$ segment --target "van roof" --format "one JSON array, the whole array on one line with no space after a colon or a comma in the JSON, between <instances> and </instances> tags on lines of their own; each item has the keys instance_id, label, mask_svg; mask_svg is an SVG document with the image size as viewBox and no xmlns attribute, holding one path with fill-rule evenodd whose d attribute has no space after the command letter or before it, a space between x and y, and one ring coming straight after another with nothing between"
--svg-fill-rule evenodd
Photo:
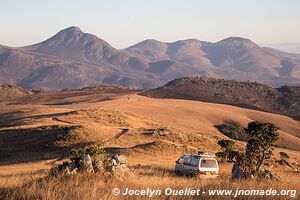
<instances>
[{"instance_id":1,"label":"van roof","mask_svg":"<svg viewBox=\"0 0 300 200\"><path fill-rule=\"evenodd\" d=\"M215 154L214 153L206 152L198 152L197 155L205 157L215 157Z\"/></svg>"},{"instance_id":2,"label":"van roof","mask_svg":"<svg viewBox=\"0 0 300 200\"><path fill-rule=\"evenodd\" d=\"M196 154L187 154L180 156L183 157L193 156L196 157L204 157L211 158L215 158L215 154L211 153L201 153L203 152L199 153L199 152Z\"/></svg>"}]
</instances>

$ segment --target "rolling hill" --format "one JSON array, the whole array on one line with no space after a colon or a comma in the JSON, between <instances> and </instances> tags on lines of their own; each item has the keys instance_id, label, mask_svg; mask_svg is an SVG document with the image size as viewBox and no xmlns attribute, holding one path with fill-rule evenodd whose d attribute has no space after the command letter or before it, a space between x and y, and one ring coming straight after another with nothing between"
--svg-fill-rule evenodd
<instances>
[{"instance_id":1,"label":"rolling hill","mask_svg":"<svg viewBox=\"0 0 300 200\"><path fill-rule=\"evenodd\" d=\"M130 183L132 188L149 187L149 183L154 187L203 187L204 183L210 188L224 188L242 186L252 180L247 180L241 183L231 183L231 164L220 162L220 176L216 179L202 179L187 177L179 177L174 174L174 164L180 155L200 151L219 152L218 140L228 138L215 127L228 121L237 123L242 127L246 127L248 123L255 120L271 122L280 127L279 134L279 140L274 151L274 172L282 177L282 181L276 181L278 185L274 185L275 181L265 181L262 188L298 189L299 178L300 122L287 116L221 104L178 99L156 99L138 95L140 91L118 86L99 85L79 89L56 91L51 91L29 94L7 102L0 102L0 193L1 199L37 199L65 199L69 197L75 199L82 199L82 194L94 194L84 199L112 198L110 190L118 184ZM103 146L108 154L122 154L126 156L128 165L133 172L132 176L126 176L118 181L119 176L113 179L103 174L81 174L66 176L49 177L49 172L52 167L67 161L70 150L77 147L83 147L95 144ZM296 170L278 164L279 154L282 150L290 156L289 161L294 166ZM238 150L243 148L246 143L236 140ZM259 182L249 182L246 188L251 188ZM81 192L76 191L73 198L74 188L79 188ZM108 191L104 195L94 191ZM82 189L82 183L87 185Z\"/></svg>"},{"instance_id":2,"label":"rolling hill","mask_svg":"<svg viewBox=\"0 0 300 200\"><path fill-rule=\"evenodd\" d=\"M242 82L231 80L218 79L203 77L186 77L173 80L169 82L164 86L155 89L151 89L141 93L143 95L155 98L166 98L185 99L233 105L243 107L288 115L298 119L300 119L300 86L283 86L279 88L273 88L269 86L255 82Z\"/></svg>"},{"instance_id":3,"label":"rolling hill","mask_svg":"<svg viewBox=\"0 0 300 200\"><path fill-rule=\"evenodd\" d=\"M0 84L0 102L5 101L10 101L14 99L24 97L24 96L32 94L33 92L13 85L4 84Z\"/></svg>"}]
</instances>

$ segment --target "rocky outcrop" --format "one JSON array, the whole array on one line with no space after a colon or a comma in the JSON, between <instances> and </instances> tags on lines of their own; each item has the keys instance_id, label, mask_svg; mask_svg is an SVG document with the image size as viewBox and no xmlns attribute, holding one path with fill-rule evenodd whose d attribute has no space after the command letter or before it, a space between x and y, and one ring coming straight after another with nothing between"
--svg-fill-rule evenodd
<instances>
[{"instance_id":1,"label":"rocky outcrop","mask_svg":"<svg viewBox=\"0 0 300 200\"><path fill-rule=\"evenodd\" d=\"M94 172L94 168L92 159L90 155L88 154L83 154L79 160L79 165L78 167L79 171L85 172L92 173Z\"/></svg>"},{"instance_id":2,"label":"rocky outcrop","mask_svg":"<svg viewBox=\"0 0 300 200\"><path fill-rule=\"evenodd\" d=\"M127 173L131 173L131 170L128 168L127 163L127 158L123 155L117 154L109 156L108 155L102 156L90 156L89 154L85 153L77 160L73 160L70 162L65 162L61 165L59 165L51 169L50 174L50 175L54 176L61 175L67 175L65 176L73 175L78 173L88 173L90 174L95 173L99 173L113 175L123 176Z\"/></svg>"}]
</instances>

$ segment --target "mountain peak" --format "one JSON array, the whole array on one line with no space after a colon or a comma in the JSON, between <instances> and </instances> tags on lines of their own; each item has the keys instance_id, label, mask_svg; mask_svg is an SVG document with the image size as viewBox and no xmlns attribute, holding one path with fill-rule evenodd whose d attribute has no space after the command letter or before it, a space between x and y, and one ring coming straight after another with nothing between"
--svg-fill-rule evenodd
<instances>
[{"instance_id":1,"label":"mountain peak","mask_svg":"<svg viewBox=\"0 0 300 200\"><path fill-rule=\"evenodd\" d=\"M153 48L161 46L166 44L165 43L154 39L145 39L147 40L143 40L143 41L136 44L127 48L128 49L143 47L149 47Z\"/></svg>"},{"instance_id":2,"label":"mountain peak","mask_svg":"<svg viewBox=\"0 0 300 200\"><path fill-rule=\"evenodd\" d=\"M76 37L74 38L77 38L83 35L84 33L80 28L75 26L70 26L72 27L69 27L60 31L56 34L56 36L61 37L68 38L68 39Z\"/></svg>"},{"instance_id":3,"label":"mountain peak","mask_svg":"<svg viewBox=\"0 0 300 200\"><path fill-rule=\"evenodd\" d=\"M214 44L220 45L218 44L222 44L225 45L226 43L226 46L232 46L239 47L241 46L253 48L254 47L258 47L258 45L254 42L249 39L241 37L230 37L226 38Z\"/></svg>"},{"instance_id":4,"label":"mountain peak","mask_svg":"<svg viewBox=\"0 0 300 200\"><path fill-rule=\"evenodd\" d=\"M79 27L75 26L71 26L69 27L64 29L59 32L74 32L72 33L76 32L79 33L83 33L83 32Z\"/></svg>"}]
</instances>

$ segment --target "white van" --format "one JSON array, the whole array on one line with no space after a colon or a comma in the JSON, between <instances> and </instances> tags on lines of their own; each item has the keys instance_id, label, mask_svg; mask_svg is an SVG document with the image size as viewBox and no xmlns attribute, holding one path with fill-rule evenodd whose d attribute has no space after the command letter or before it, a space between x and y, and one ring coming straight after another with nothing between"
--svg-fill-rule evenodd
<instances>
[{"instance_id":1,"label":"white van","mask_svg":"<svg viewBox=\"0 0 300 200\"><path fill-rule=\"evenodd\" d=\"M188 154L180 156L180 157L176 162L175 169L175 173L178 175L188 175L188 176L192 175L192 176L197 174L201 177L209 177L214 178L218 176L219 172L219 166L214 154L210 154L201 152L196 153L198 154Z\"/></svg>"}]
</instances>

